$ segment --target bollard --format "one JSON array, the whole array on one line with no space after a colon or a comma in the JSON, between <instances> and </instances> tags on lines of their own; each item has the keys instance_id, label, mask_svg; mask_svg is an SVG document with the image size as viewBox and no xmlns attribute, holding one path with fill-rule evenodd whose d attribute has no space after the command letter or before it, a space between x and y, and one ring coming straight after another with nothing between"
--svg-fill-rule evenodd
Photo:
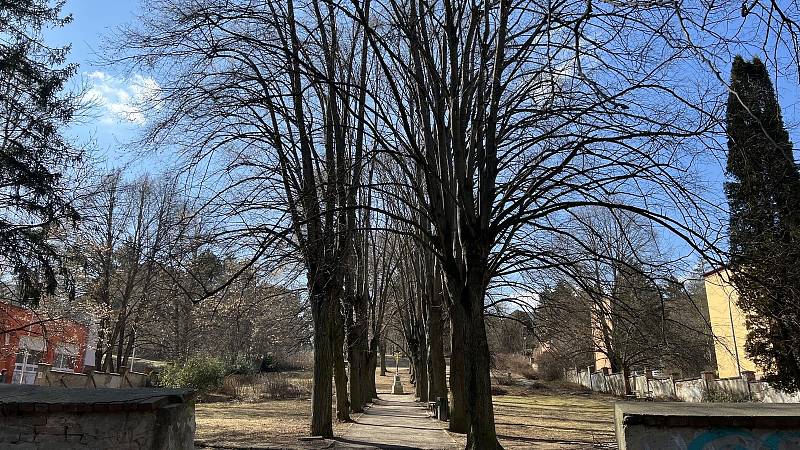
<instances>
[{"instance_id":1,"label":"bollard","mask_svg":"<svg viewBox=\"0 0 800 450\"><path fill-rule=\"evenodd\" d=\"M436 416L439 420L444 421L448 421L449 409L448 401L448 397L437 397L437 411Z\"/></svg>"}]
</instances>

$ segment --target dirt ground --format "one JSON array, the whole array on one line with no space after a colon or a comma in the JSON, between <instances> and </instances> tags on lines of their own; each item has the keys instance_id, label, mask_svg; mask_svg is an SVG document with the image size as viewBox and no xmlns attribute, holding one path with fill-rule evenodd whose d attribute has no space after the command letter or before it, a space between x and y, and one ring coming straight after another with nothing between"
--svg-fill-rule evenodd
<instances>
[{"instance_id":1,"label":"dirt ground","mask_svg":"<svg viewBox=\"0 0 800 450\"><path fill-rule=\"evenodd\" d=\"M494 409L498 435L505 449L564 449L615 448L613 429L613 398L585 393L560 385L530 383L503 387L507 394L494 396ZM328 443L298 440L307 434L311 403L309 399L275 400L254 403L228 402L198 404L196 408L197 435L197 448L315 449L325 447ZM376 376L378 393L391 391L392 371L384 377ZM334 435L341 435L350 424L334 423ZM464 443L464 435L451 434L457 442ZM405 384L406 393L413 392L413 387Z\"/></svg>"}]
</instances>

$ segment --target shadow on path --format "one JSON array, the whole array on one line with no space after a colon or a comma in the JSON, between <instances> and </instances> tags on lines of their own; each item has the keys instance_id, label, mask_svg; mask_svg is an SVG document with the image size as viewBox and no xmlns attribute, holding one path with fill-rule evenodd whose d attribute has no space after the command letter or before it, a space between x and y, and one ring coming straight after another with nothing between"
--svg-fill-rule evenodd
<instances>
[{"instance_id":1,"label":"shadow on path","mask_svg":"<svg viewBox=\"0 0 800 450\"><path fill-rule=\"evenodd\" d=\"M381 398L377 399L364 413L358 416L342 437L337 439L333 449L365 449L400 450L425 449L448 450L457 448L455 443L446 432L446 423L429 418L427 411L421 404L414 402L412 394L402 395L380 394Z\"/></svg>"}]
</instances>

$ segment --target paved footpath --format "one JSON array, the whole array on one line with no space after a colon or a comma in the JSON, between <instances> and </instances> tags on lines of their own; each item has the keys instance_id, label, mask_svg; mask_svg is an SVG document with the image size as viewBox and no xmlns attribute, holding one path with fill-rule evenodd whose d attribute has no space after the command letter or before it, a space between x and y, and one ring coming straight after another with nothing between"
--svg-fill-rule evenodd
<instances>
[{"instance_id":1,"label":"paved footpath","mask_svg":"<svg viewBox=\"0 0 800 450\"><path fill-rule=\"evenodd\" d=\"M362 450L371 449L394 450L427 449L456 449L455 443L445 430L447 422L442 422L429 418L427 411L420 403L414 403L412 394L402 395L380 394L380 398L360 416L355 421L337 442L334 448L339 449L357 449Z\"/></svg>"}]
</instances>

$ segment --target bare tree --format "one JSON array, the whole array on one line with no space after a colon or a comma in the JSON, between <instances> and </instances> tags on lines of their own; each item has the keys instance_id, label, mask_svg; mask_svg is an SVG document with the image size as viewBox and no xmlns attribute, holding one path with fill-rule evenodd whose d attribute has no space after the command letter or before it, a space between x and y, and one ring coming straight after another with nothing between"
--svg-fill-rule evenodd
<instances>
[{"instance_id":1,"label":"bare tree","mask_svg":"<svg viewBox=\"0 0 800 450\"><path fill-rule=\"evenodd\" d=\"M117 59L133 68L145 65L156 74L162 86L158 115L144 140L151 143L169 143L181 149L187 170L193 174L208 166L196 187L202 197L197 214L213 214L223 224L214 238L251 255L253 262L281 254L304 267L314 326L314 383L311 434L331 437L331 376L336 372L338 419L348 421L347 381L343 363L344 327L342 300L346 292L347 263L353 250L354 209L361 180L365 137L367 53L357 24L340 23L341 12L330 4L314 2L298 6L292 1L264 4L245 1L156 1L138 25L124 31L117 41L124 56ZM223 288L223 284L208 288L209 293Z\"/></svg>"},{"instance_id":2,"label":"bare tree","mask_svg":"<svg viewBox=\"0 0 800 450\"><path fill-rule=\"evenodd\" d=\"M511 2L479 3L445 0L433 4L388 1L372 13L382 20L369 27L368 34L389 88L384 101L377 104L382 125L392 132L380 135L384 150L397 158L397 183L414 187L422 210L430 222L430 230L420 227L418 235L434 250L445 275L453 337L450 386L453 393L452 430L469 431L468 448L498 448L494 430L484 312L488 292L500 284L513 285L517 273L557 267L567 262L551 244L556 236L579 239L561 228L581 209L589 206L628 211L678 235L701 253L712 247L706 236L704 208L715 209L693 190L691 160L718 125L714 112L720 96L704 96L703 85L688 87L674 78L676 64L685 58L674 38L681 25L658 9L629 4ZM465 348L470 348L470 358L463 358Z\"/></svg>"},{"instance_id":3,"label":"bare tree","mask_svg":"<svg viewBox=\"0 0 800 450\"><path fill-rule=\"evenodd\" d=\"M125 180L122 171L116 170L100 177L94 193L88 196L81 208L86 218L79 233L78 246L83 249L82 258L86 264L81 278L85 280L86 294L105 311L99 316L98 337L95 360L98 367L107 372L126 365L135 344L135 331L137 324L150 319L161 286L159 282L162 274L160 263L164 256L164 249L172 245L169 240L179 237L169 231L175 222L175 199L174 179L144 177L131 181Z\"/></svg>"}]
</instances>

